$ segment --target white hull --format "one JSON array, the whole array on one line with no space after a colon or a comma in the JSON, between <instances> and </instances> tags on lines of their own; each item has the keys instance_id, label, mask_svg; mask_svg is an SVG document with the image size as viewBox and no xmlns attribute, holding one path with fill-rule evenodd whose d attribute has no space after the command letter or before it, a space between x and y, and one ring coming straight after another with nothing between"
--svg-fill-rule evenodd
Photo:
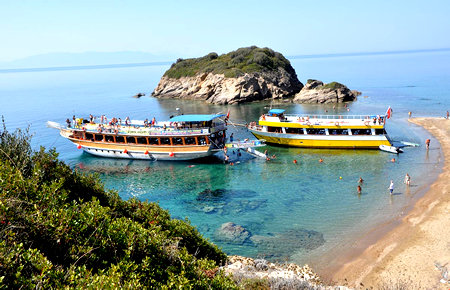
<instances>
[{"instance_id":1,"label":"white hull","mask_svg":"<svg viewBox=\"0 0 450 290\"><path fill-rule=\"evenodd\" d=\"M96 156L114 158L135 159L155 161L156 160L169 160L167 161L189 160L201 158L209 156L215 153L210 151L204 152L177 152L170 156L169 153L151 153L147 154L140 152L135 152L129 151L125 153L121 150L115 150L101 149L82 147L83 151Z\"/></svg>"},{"instance_id":2,"label":"white hull","mask_svg":"<svg viewBox=\"0 0 450 290\"><path fill-rule=\"evenodd\" d=\"M379 149L383 151L392 153L396 154L404 152L403 151L403 150L397 147L391 146L381 145L380 144Z\"/></svg>"}]
</instances>

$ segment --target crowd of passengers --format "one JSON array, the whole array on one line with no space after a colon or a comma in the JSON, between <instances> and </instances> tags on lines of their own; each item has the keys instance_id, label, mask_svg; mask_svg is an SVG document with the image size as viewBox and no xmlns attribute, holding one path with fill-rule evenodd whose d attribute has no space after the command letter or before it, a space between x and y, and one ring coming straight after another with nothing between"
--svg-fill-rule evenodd
<instances>
[{"instance_id":1,"label":"crowd of passengers","mask_svg":"<svg viewBox=\"0 0 450 290\"><path fill-rule=\"evenodd\" d=\"M108 118L103 114L100 118L100 122L96 122L97 117L94 117L91 113L89 116L89 120L83 120L80 122L74 115L71 122L69 119L66 119L67 127L70 128L78 128L81 126L83 129L83 124L89 123L90 124L98 124L97 131L100 132L117 132L122 125L131 126L131 120L127 116L123 122L121 118L112 117L108 122ZM169 125L163 124L162 129L165 130L168 128L182 129L185 128L192 128L192 124L187 125L183 122L170 122ZM143 127L149 128L153 127L158 125L154 116L150 122L149 119L145 119L143 123ZM142 127L142 126L136 125L133 127L138 128Z\"/></svg>"}]
</instances>

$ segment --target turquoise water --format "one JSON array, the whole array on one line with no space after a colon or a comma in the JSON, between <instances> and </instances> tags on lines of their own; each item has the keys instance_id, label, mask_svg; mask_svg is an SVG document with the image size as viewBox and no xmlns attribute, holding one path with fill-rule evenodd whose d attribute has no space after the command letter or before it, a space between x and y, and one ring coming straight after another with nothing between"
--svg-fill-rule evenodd
<instances>
[{"instance_id":1,"label":"turquoise water","mask_svg":"<svg viewBox=\"0 0 450 290\"><path fill-rule=\"evenodd\" d=\"M319 150L266 146L269 153L278 157L268 162L243 156L241 162L232 166L223 164L218 161L156 162L121 160L93 157L78 150L54 130L44 127L47 120L62 122L73 115L86 116L90 114L122 117L167 119L179 107L186 113L206 113L231 111L231 120L240 124L256 120L271 104L267 102L229 106L209 105L201 102L174 100L160 100L149 97L135 99L130 96L140 92L150 93L168 66L158 66L88 70L0 73L0 114L4 115L9 129L30 125L34 136L34 146L55 147L63 160L78 170L98 173L108 189L116 189L124 199L135 197L143 200L156 201L175 217L189 219L203 234L221 247L228 253L318 265L353 238L386 221L398 217L405 208L417 199L421 192L437 175L442 165L443 157L437 141L422 129L407 122L407 112L412 110L413 116L442 116L450 107L450 52L297 59L291 61L301 81L313 78L326 82L337 81L363 92L357 101L349 105L350 113L341 104L333 111L332 106L277 104L271 105L286 109L288 113L322 113L326 110L341 114L383 114L390 104L395 113L388 123L387 130L392 139L423 144L425 139L432 138L431 149L427 152L424 147L406 148L404 154L396 156L384 152L365 150ZM225 222L233 222L246 228L253 236L242 244L227 243L217 238L216 230ZM252 138L244 128L229 126L237 139ZM412 185L408 190L402 182L406 172L412 176ZM356 195L357 180L361 176L364 180L362 195ZM392 198L388 193L387 188L391 179L395 182L396 187Z\"/></svg>"}]
</instances>

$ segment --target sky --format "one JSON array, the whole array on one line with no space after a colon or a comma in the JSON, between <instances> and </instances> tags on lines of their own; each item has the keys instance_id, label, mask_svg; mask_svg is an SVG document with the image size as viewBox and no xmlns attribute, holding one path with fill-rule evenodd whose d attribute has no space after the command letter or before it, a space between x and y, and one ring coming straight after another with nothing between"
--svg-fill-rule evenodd
<instances>
[{"instance_id":1,"label":"sky","mask_svg":"<svg viewBox=\"0 0 450 290\"><path fill-rule=\"evenodd\" d=\"M162 56L197 57L211 52L226 53L241 47L254 45L271 48L289 56L296 55L446 48L450 48L450 0L406 1L402 0L394 1L330 1L273 1L234 0L220 1L172 1L130 0L126 1L44 0L0 0L0 61L10 61L36 55L53 53L110 52L144 52Z\"/></svg>"}]
</instances>

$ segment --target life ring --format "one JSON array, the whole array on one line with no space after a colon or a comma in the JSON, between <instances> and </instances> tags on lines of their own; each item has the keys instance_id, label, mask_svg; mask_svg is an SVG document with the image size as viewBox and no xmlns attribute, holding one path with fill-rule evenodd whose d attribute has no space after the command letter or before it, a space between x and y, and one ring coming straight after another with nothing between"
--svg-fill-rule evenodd
<instances>
[{"instance_id":1,"label":"life ring","mask_svg":"<svg viewBox=\"0 0 450 290\"><path fill-rule=\"evenodd\" d=\"M335 126L339 126L339 122L335 122Z\"/></svg>"},{"instance_id":2,"label":"life ring","mask_svg":"<svg viewBox=\"0 0 450 290\"><path fill-rule=\"evenodd\" d=\"M371 125L370 124L370 121L366 121L363 123L367 126Z\"/></svg>"},{"instance_id":3,"label":"life ring","mask_svg":"<svg viewBox=\"0 0 450 290\"><path fill-rule=\"evenodd\" d=\"M117 136L118 133L118 129L115 129L114 132Z\"/></svg>"}]
</instances>

